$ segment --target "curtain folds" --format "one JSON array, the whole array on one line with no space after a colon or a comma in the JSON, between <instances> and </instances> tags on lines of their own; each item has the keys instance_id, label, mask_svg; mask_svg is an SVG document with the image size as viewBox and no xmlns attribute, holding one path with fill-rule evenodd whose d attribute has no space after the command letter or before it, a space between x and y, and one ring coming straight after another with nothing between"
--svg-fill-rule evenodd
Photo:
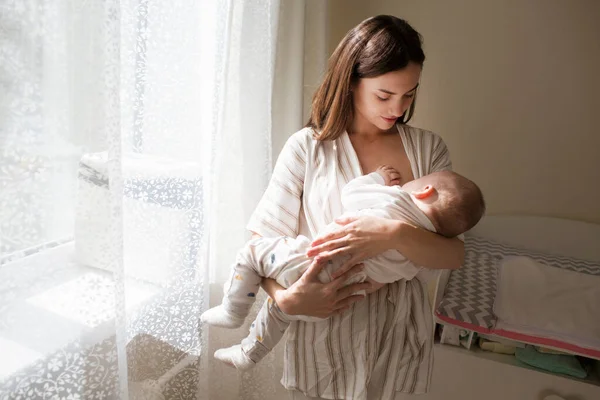
<instances>
[{"instance_id":1,"label":"curtain folds","mask_svg":"<svg viewBox=\"0 0 600 400\"><path fill-rule=\"evenodd\" d=\"M272 164L272 115L277 36L280 6L277 0L178 0L170 2L151 0L111 0L82 2L78 0L7 0L0 5L0 349L0 399L109 399L254 398L244 380L256 381L212 362L214 347L236 343L245 332L209 332L199 322L199 315L209 306L209 296L218 299L234 253L249 238L244 226L268 181ZM268 378L269 388L279 387L276 367Z\"/></svg>"}]
</instances>

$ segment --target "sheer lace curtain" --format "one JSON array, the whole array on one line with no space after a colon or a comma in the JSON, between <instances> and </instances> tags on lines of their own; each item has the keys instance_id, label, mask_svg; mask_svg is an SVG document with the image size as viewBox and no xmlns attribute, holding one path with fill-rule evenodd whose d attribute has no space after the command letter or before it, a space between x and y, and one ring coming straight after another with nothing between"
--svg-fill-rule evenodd
<instances>
[{"instance_id":1,"label":"sheer lace curtain","mask_svg":"<svg viewBox=\"0 0 600 400\"><path fill-rule=\"evenodd\" d=\"M272 163L271 116L279 0L114 0L92 1L66 0L5 0L0 8L0 399L226 398L255 397L244 382L255 382L267 373L271 392L277 391L278 368L254 372L244 377L211 362L213 347L237 342L244 332L208 332L199 322L199 315L208 306L209 295L218 298L233 254L248 238L244 225L268 181Z\"/></svg>"}]
</instances>

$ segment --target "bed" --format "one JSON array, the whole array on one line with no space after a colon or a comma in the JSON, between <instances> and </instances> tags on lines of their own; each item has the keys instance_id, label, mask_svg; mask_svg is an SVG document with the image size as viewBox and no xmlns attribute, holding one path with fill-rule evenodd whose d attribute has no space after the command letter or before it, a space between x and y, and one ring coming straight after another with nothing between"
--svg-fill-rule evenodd
<instances>
[{"instance_id":1,"label":"bed","mask_svg":"<svg viewBox=\"0 0 600 400\"><path fill-rule=\"evenodd\" d=\"M497 260L506 255L525 255L556 267L600 277L600 225L563 219L531 216L487 216L466 237L465 265L458 271L445 271L439 276L434 295L434 318L438 324L455 326L474 332L482 333L491 338L504 338L523 343L534 344L600 360L600 345L562 338L553 338L503 325L494 314L493 308L497 277ZM545 372L522 365L512 356L484 352L474 347L469 349L437 343L434 351L435 361L431 393L422 397L427 400L456 398L467 399L542 399L554 393L570 400L600 399L600 380L596 374L585 380L578 379ZM589 318L599 318L600 304L597 313Z\"/></svg>"}]
</instances>

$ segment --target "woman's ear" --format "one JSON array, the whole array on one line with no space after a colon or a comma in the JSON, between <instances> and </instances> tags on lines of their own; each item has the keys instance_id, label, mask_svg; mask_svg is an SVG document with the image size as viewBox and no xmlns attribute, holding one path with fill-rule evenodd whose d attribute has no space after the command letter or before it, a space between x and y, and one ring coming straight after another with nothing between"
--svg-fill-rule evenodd
<instances>
[{"instance_id":1,"label":"woman's ear","mask_svg":"<svg viewBox=\"0 0 600 400\"><path fill-rule=\"evenodd\" d=\"M427 198L432 195L435 191L435 188L431 185L427 185L422 188L416 191L413 191L412 194L416 199L422 200Z\"/></svg>"}]
</instances>

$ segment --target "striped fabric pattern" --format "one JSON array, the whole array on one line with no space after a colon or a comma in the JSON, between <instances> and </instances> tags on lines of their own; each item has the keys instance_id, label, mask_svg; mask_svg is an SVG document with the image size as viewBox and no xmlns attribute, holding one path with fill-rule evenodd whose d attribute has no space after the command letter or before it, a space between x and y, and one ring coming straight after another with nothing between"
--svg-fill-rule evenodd
<instances>
[{"instance_id":1,"label":"striped fabric pattern","mask_svg":"<svg viewBox=\"0 0 600 400\"><path fill-rule=\"evenodd\" d=\"M321 322L294 321L288 329L282 383L287 389L300 391L309 397L362 400L367 398L367 390L370 398L392 399L397 391L408 393L424 393L428 389L432 365L432 346L433 320L424 284L417 279L391 283L359 302L346 312ZM313 139L313 130L306 128L291 136L280 154L271 180L248 225L249 230L265 237L302 235L312 238L343 212L341 197L342 188L351 180L363 174L347 133L334 141L321 142ZM443 141L433 133L400 124L398 128L415 178L437 171L451 169L449 154Z\"/></svg>"}]
</instances>

